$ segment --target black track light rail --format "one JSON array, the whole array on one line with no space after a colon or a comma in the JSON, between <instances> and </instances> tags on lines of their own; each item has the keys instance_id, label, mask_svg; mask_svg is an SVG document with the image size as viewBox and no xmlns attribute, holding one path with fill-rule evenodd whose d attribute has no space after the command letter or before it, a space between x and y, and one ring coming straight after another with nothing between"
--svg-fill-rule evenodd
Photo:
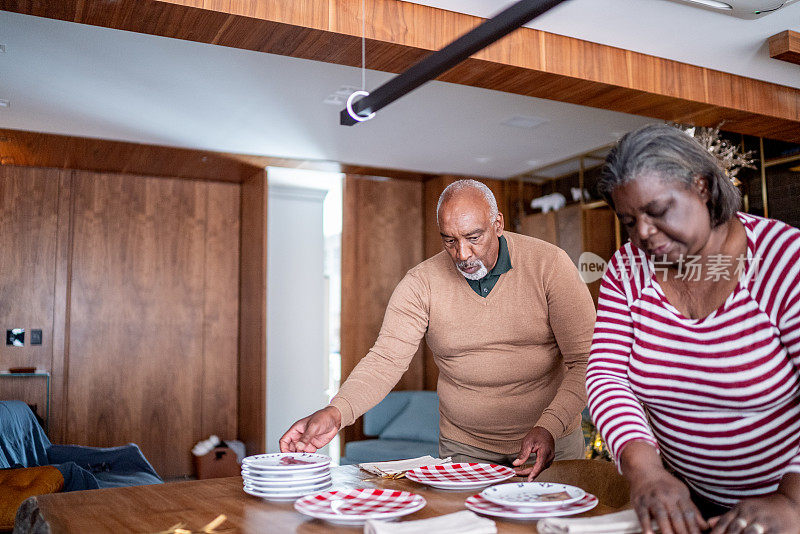
<instances>
[{"instance_id":1,"label":"black track light rail","mask_svg":"<svg viewBox=\"0 0 800 534\"><path fill-rule=\"evenodd\" d=\"M352 103L353 112L364 117L385 107L425 83L435 78L454 67L472 55L517 29L536 17L563 2L565 0L521 0L473 29L438 51L434 52L379 87L366 96ZM352 118L345 107L340 113L340 124L350 126L359 122Z\"/></svg>"}]
</instances>

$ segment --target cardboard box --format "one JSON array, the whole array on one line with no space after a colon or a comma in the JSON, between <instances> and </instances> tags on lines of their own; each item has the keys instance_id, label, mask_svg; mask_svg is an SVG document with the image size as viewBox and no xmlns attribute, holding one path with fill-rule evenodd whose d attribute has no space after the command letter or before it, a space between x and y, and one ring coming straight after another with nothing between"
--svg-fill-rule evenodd
<instances>
[{"instance_id":1,"label":"cardboard box","mask_svg":"<svg viewBox=\"0 0 800 534\"><path fill-rule=\"evenodd\" d=\"M241 475L241 469L234 451L225 446L219 446L203 456L193 456L193 458L197 479L202 479L219 478L237 476Z\"/></svg>"}]
</instances>

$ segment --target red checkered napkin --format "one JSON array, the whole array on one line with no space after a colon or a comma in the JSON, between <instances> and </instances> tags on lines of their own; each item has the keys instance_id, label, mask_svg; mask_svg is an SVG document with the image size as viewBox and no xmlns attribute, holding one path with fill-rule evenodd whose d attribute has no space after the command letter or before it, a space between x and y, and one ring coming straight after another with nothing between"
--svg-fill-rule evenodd
<instances>
[{"instance_id":1,"label":"red checkered napkin","mask_svg":"<svg viewBox=\"0 0 800 534\"><path fill-rule=\"evenodd\" d=\"M424 507L426 503L424 498L416 494L404 491L380 489L356 489L331 491L307 496L297 500L294 506L297 511L308 516L325 519L367 519L372 518L395 517L412 513Z\"/></svg>"},{"instance_id":2,"label":"red checkered napkin","mask_svg":"<svg viewBox=\"0 0 800 534\"><path fill-rule=\"evenodd\" d=\"M425 484L438 483L473 484L498 482L513 477L516 473L510 468L494 464L474 463L452 463L438 465L424 466L416 468L407 472L406 477L411 480Z\"/></svg>"},{"instance_id":3,"label":"red checkered napkin","mask_svg":"<svg viewBox=\"0 0 800 534\"><path fill-rule=\"evenodd\" d=\"M479 494L468 497L465 501L465 508L481 514L514 519L538 519L550 517L566 516L576 514L593 509L598 503L597 497L588 493L582 499L563 505L555 504L551 507L544 507L533 510L501 505L491 502Z\"/></svg>"}]
</instances>

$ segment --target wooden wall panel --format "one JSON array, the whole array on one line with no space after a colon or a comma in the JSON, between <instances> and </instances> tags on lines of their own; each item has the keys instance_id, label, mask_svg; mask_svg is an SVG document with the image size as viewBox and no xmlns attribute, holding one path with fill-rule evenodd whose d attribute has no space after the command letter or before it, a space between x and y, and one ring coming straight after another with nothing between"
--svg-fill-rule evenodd
<instances>
[{"instance_id":1,"label":"wooden wall panel","mask_svg":"<svg viewBox=\"0 0 800 534\"><path fill-rule=\"evenodd\" d=\"M266 171L261 171L246 179L241 187L241 239L239 338L238 436L245 444L249 454L262 453L266 450L266 375L267 355L266 351L267 303L267 208L268 196Z\"/></svg>"},{"instance_id":2,"label":"wooden wall panel","mask_svg":"<svg viewBox=\"0 0 800 534\"><path fill-rule=\"evenodd\" d=\"M74 228L71 283L66 442L107 447L135 441L162 476L176 476L191 473L189 450L200 437L203 375L204 290L205 258L206 183L187 181L76 172L74 182Z\"/></svg>"},{"instance_id":3,"label":"wooden wall panel","mask_svg":"<svg viewBox=\"0 0 800 534\"><path fill-rule=\"evenodd\" d=\"M0 304L0 370L6 370L11 367L37 367L51 372L53 364L53 327L55 271L55 259L58 237L57 227L58 221L59 183L63 172L55 169L37 169L32 171L21 167L3 166L0 170L0 235L3 241L3 252L0 256ZM0 377L0 399L7 400L16 399L38 404L40 416L45 417L44 404L44 381L37 379L14 379ZM25 328L25 343L23 347L6 346L5 341L6 329ZM30 345L30 330L42 328L43 340L41 346Z\"/></svg>"},{"instance_id":4,"label":"wooden wall panel","mask_svg":"<svg viewBox=\"0 0 800 534\"><path fill-rule=\"evenodd\" d=\"M416 182L346 175L344 187L344 215L342 235L342 278L341 357L342 380L346 378L358 362L369 350L376 340L389 299L396 285L409 269L423 260L423 184ZM396 388L403 390L423 389L425 385L424 366L420 349ZM362 438L360 425L345 430L345 441Z\"/></svg>"},{"instance_id":5,"label":"wooden wall panel","mask_svg":"<svg viewBox=\"0 0 800 534\"><path fill-rule=\"evenodd\" d=\"M529 215L523 217L520 230L521 233L554 244L558 244L558 236L556 215L553 211L546 213L537 213Z\"/></svg>"},{"instance_id":6,"label":"wooden wall panel","mask_svg":"<svg viewBox=\"0 0 800 534\"><path fill-rule=\"evenodd\" d=\"M555 212L558 244L569 256L575 265L577 266L580 255L586 250L583 238L583 233L581 225L581 218L586 216L583 212L585 211L580 204L571 204ZM609 229L605 225L602 229L593 230L601 234ZM613 225L610 229L610 235L614 238Z\"/></svg>"},{"instance_id":7,"label":"wooden wall panel","mask_svg":"<svg viewBox=\"0 0 800 534\"><path fill-rule=\"evenodd\" d=\"M55 256L55 276L53 326L53 358L51 384L51 422L49 426L49 433L52 443L65 443L66 421L66 402L65 389L67 381L67 367L69 339L69 312L72 246L72 210L73 204L72 186L74 173L70 171L62 171L60 178L58 213L58 232Z\"/></svg>"},{"instance_id":8,"label":"wooden wall panel","mask_svg":"<svg viewBox=\"0 0 800 534\"><path fill-rule=\"evenodd\" d=\"M204 328L201 436L206 437L214 433L224 439L231 439L237 436L237 403L238 367L231 355L238 355L239 293L239 282L238 277L240 249L240 205L241 187L235 184L215 183L211 182L206 185L207 193L205 251Z\"/></svg>"},{"instance_id":9,"label":"wooden wall panel","mask_svg":"<svg viewBox=\"0 0 800 534\"><path fill-rule=\"evenodd\" d=\"M594 209L583 210L583 251L594 252L606 261L610 260L616 250L615 223L615 213L609 208L598 208ZM601 280L587 284L596 306Z\"/></svg>"},{"instance_id":10,"label":"wooden wall panel","mask_svg":"<svg viewBox=\"0 0 800 534\"><path fill-rule=\"evenodd\" d=\"M136 441L163 477L186 475L191 472L189 450L196 441L213 433L228 439L237 438L237 404L239 313L240 184L9 166L0 166L0 230L7 240L7 250L0 258L0 318L27 329L42 328L43 345L14 348L0 344L0 369L15 366L35 366L52 371L50 434L52 442L110 446ZM44 379L0 378L0 396L39 404L41 416L45 415Z\"/></svg>"},{"instance_id":11,"label":"wooden wall panel","mask_svg":"<svg viewBox=\"0 0 800 534\"><path fill-rule=\"evenodd\" d=\"M57 238L59 183L61 171L52 169L37 169L34 173L20 167L5 167L0 167L0 235L3 241L3 252L0 256L0 322L3 339L0 343L0 369L21 366L36 366L50 371L52 356L53 293L55 266L54 262ZM5 330L14 327L26 329L24 347L5 346ZM30 332L32 328L43 328L43 343L39 346L30 346Z\"/></svg>"}]
</instances>

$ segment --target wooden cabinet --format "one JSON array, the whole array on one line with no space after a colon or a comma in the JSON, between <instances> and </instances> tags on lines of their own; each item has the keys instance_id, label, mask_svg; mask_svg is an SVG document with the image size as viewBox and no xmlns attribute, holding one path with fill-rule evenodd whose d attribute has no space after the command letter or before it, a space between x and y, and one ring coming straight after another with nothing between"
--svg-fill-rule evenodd
<instances>
[{"instance_id":1,"label":"wooden cabinet","mask_svg":"<svg viewBox=\"0 0 800 534\"><path fill-rule=\"evenodd\" d=\"M580 256L583 252L593 252L608 262L616 249L615 215L612 210L606 206L589 208L581 204L571 204L559 210L546 213L538 213L525 216L521 218L521 233L535 237L554 244L565 250L577 267ZM600 281L587 284L596 306Z\"/></svg>"}]
</instances>

